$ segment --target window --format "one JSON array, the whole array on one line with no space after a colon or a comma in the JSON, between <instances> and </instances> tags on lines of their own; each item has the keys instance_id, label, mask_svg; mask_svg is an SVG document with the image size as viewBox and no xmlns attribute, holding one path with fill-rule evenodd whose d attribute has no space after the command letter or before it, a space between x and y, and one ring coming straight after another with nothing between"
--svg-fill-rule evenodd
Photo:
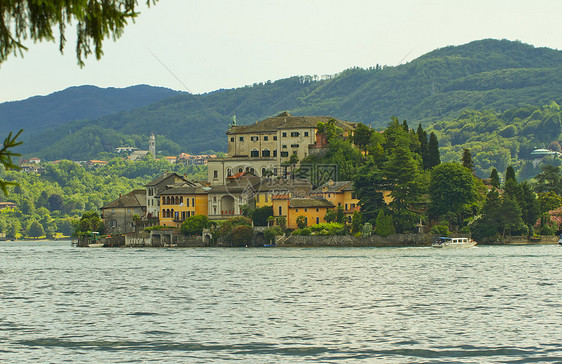
<instances>
[{"instance_id":1,"label":"window","mask_svg":"<svg viewBox=\"0 0 562 364\"><path fill-rule=\"evenodd\" d=\"M195 198L193 198L191 199L192 203L192 206L195 206Z\"/></svg>"},{"instance_id":2,"label":"window","mask_svg":"<svg viewBox=\"0 0 562 364\"><path fill-rule=\"evenodd\" d=\"M252 136L251 139L251 141L258 141L259 139L260 138L256 136Z\"/></svg>"},{"instance_id":3,"label":"window","mask_svg":"<svg viewBox=\"0 0 562 364\"><path fill-rule=\"evenodd\" d=\"M240 136L239 139L239 141L244 141L244 137L242 136Z\"/></svg>"},{"instance_id":4,"label":"window","mask_svg":"<svg viewBox=\"0 0 562 364\"><path fill-rule=\"evenodd\" d=\"M279 216L282 216L282 206L279 206Z\"/></svg>"},{"instance_id":5,"label":"window","mask_svg":"<svg viewBox=\"0 0 562 364\"><path fill-rule=\"evenodd\" d=\"M304 136L307 137L309 136L309 132L304 132Z\"/></svg>"},{"instance_id":6,"label":"window","mask_svg":"<svg viewBox=\"0 0 562 364\"><path fill-rule=\"evenodd\" d=\"M263 140L266 141L268 141L268 136L263 136Z\"/></svg>"},{"instance_id":7,"label":"window","mask_svg":"<svg viewBox=\"0 0 562 364\"><path fill-rule=\"evenodd\" d=\"M239 168L238 171L238 173L242 173L243 172L243 168Z\"/></svg>"},{"instance_id":8,"label":"window","mask_svg":"<svg viewBox=\"0 0 562 364\"><path fill-rule=\"evenodd\" d=\"M291 148L299 148L299 144L293 144L292 143Z\"/></svg>"},{"instance_id":9,"label":"window","mask_svg":"<svg viewBox=\"0 0 562 364\"><path fill-rule=\"evenodd\" d=\"M277 140L277 136L273 136L273 140L276 141Z\"/></svg>"},{"instance_id":10,"label":"window","mask_svg":"<svg viewBox=\"0 0 562 364\"><path fill-rule=\"evenodd\" d=\"M288 152L284 151L285 152L281 152L281 157L288 157Z\"/></svg>"},{"instance_id":11,"label":"window","mask_svg":"<svg viewBox=\"0 0 562 364\"><path fill-rule=\"evenodd\" d=\"M266 173L266 168L262 168L261 172L261 176L264 176Z\"/></svg>"},{"instance_id":12,"label":"window","mask_svg":"<svg viewBox=\"0 0 562 364\"><path fill-rule=\"evenodd\" d=\"M316 217L316 224L319 224L319 217Z\"/></svg>"},{"instance_id":13,"label":"window","mask_svg":"<svg viewBox=\"0 0 562 364\"><path fill-rule=\"evenodd\" d=\"M291 132L291 137L297 137L301 134L299 132Z\"/></svg>"},{"instance_id":14,"label":"window","mask_svg":"<svg viewBox=\"0 0 562 364\"><path fill-rule=\"evenodd\" d=\"M282 135L282 137L287 137L287 133L285 132L283 132Z\"/></svg>"},{"instance_id":15,"label":"window","mask_svg":"<svg viewBox=\"0 0 562 364\"><path fill-rule=\"evenodd\" d=\"M232 175L232 171L229 167L227 170L227 177L230 177Z\"/></svg>"},{"instance_id":16,"label":"window","mask_svg":"<svg viewBox=\"0 0 562 364\"><path fill-rule=\"evenodd\" d=\"M273 157L277 157L277 150L274 150L273 153Z\"/></svg>"},{"instance_id":17,"label":"window","mask_svg":"<svg viewBox=\"0 0 562 364\"><path fill-rule=\"evenodd\" d=\"M262 157L270 157L270 153L269 149L264 149L262 152Z\"/></svg>"},{"instance_id":18,"label":"window","mask_svg":"<svg viewBox=\"0 0 562 364\"><path fill-rule=\"evenodd\" d=\"M218 178L218 171L216 170L213 171L213 176L215 179Z\"/></svg>"},{"instance_id":19,"label":"window","mask_svg":"<svg viewBox=\"0 0 562 364\"><path fill-rule=\"evenodd\" d=\"M230 140L230 142L234 142L234 137L231 137Z\"/></svg>"},{"instance_id":20,"label":"window","mask_svg":"<svg viewBox=\"0 0 562 364\"><path fill-rule=\"evenodd\" d=\"M319 212L319 208L316 208L316 212Z\"/></svg>"},{"instance_id":21,"label":"window","mask_svg":"<svg viewBox=\"0 0 562 364\"><path fill-rule=\"evenodd\" d=\"M346 202L345 207L346 212L348 209L348 205Z\"/></svg>"},{"instance_id":22,"label":"window","mask_svg":"<svg viewBox=\"0 0 562 364\"><path fill-rule=\"evenodd\" d=\"M253 157L259 157L259 151L256 149L255 149L251 151L250 156Z\"/></svg>"},{"instance_id":23,"label":"window","mask_svg":"<svg viewBox=\"0 0 562 364\"><path fill-rule=\"evenodd\" d=\"M287 148L287 145L282 145L282 148Z\"/></svg>"},{"instance_id":24,"label":"window","mask_svg":"<svg viewBox=\"0 0 562 364\"><path fill-rule=\"evenodd\" d=\"M297 208L295 208L295 212L299 212L299 209Z\"/></svg>"}]
</instances>

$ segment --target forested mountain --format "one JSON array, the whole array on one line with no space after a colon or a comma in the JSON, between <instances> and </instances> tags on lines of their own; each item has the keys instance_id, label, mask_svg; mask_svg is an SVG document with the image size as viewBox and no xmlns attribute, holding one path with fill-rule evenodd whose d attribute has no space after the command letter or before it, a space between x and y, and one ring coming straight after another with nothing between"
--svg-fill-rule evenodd
<instances>
[{"instance_id":1,"label":"forested mountain","mask_svg":"<svg viewBox=\"0 0 562 364\"><path fill-rule=\"evenodd\" d=\"M367 69L355 68L344 71L328 79L319 79L309 76L296 77L239 88L198 95L184 94L161 100L138 109L105 116L92 120L74 121L40 135L32 135L24 149L25 153L38 155L48 159L93 157L99 152L108 151L123 142L134 143L138 147L145 148L148 135L153 131L157 136L158 149L172 153L179 151L195 153L211 149L224 152L226 145L225 133L234 114L239 124L252 123L286 110L295 115L330 115L340 119L370 124L378 128L386 126L393 115L407 120L411 126L420 122L425 126L440 121L454 120L467 110L501 112L524 105L546 106L553 101L560 104L562 97L562 52L511 41L486 39L459 46L453 46L435 50L406 64L394 67L376 66Z\"/></svg>"},{"instance_id":2,"label":"forested mountain","mask_svg":"<svg viewBox=\"0 0 562 364\"><path fill-rule=\"evenodd\" d=\"M122 111L129 111L181 93L170 89L145 85L138 85L125 88L101 88L94 86L81 86L73 87L45 96L36 96L24 100L4 103L0 104L0 127L4 130L12 130L24 128L29 136L35 132L62 125L74 120L94 119L104 115L112 114Z\"/></svg>"}]
</instances>

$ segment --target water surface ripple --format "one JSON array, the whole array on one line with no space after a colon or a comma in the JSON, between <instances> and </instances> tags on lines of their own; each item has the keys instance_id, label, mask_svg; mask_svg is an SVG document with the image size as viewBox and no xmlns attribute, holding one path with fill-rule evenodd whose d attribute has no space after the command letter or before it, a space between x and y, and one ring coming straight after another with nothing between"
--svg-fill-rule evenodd
<instances>
[{"instance_id":1,"label":"water surface ripple","mask_svg":"<svg viewBox=\"0 0 562 364\"><path fill-rule=\"evenodd\" d=\"M118 363L175 361L201 363L215 361L238 360L248 362L378 362L409 363L494 362L501 363L562 362L562 286L560 279L562 248L554 245L485 247L457 250L440 250L428 248L254 249L80 249L61 242L1 242L0 247L0 357L1 362L113 362Z\"/></svg>"}]
</instances>

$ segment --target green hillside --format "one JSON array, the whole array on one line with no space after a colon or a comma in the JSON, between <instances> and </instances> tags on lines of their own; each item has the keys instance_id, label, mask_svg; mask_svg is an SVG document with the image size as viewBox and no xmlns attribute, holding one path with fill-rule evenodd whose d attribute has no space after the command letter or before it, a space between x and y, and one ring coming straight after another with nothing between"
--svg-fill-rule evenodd
<instances>
[{"instance_id":1,"label":"green hillside","mask_svg":"<svg viewBox=\"0 0 562 364\"><path fill-rule=\"evenodd\" d=\"M24 151L51 159L70 158L78 153L90 156L99 149L86 150L91 142L89 133L79 133L79 129L97 127L101 134L101 149L108 151L124 138L134 138L138 147L146 148L146 137L153 132L168 144L165 148L193 153L209 150L225 151L226 145L225 132L234 114L240 124L252 123L286 110L295 115L330 115L340 119L370 124L379 128L386 126L392 115L408 120L411 126L420 122L426 126L439 121L454 120L466 110L492 110L499 113L524 105L546 105L553 101L560 104L562 100L562 52L511 41L486 39L459 46L453 46L435 50L403 65L392 67L355 68L346 70L329 79L319 80L309 76L296 77L239 88L198 95L184 94L165 99L135 110L109 115L93 120L76 121L32 138Z\"/></svg>"}]
</instances>

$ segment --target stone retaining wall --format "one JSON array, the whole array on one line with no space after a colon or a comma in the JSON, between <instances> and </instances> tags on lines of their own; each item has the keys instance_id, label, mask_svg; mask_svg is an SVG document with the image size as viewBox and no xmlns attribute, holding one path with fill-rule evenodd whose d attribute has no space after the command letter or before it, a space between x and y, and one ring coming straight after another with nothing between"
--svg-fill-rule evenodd
<instances>
[{"instance_id":1,"label":"stone retaining wall","mask_svg":"<svg viewBox=\"0 0 562 364\"><path fill-rule=\"evenodd\" d=\"M385 238L377 235L373 235L368 237L340 236L291 236L278 246L293 247L381 247L395 247L418 246L428 246L432 244L436 236L432 234L398 234L392 235Z\"/></svg>"}]
</instances>

